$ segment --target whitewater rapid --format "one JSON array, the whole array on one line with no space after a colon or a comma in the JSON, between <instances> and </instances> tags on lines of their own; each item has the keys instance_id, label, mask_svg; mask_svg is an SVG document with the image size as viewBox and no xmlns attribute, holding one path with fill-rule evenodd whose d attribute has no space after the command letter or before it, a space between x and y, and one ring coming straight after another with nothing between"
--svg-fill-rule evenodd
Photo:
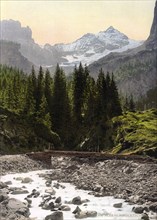
<instances>
[{"instance_id":1,"label":"whitewater rapid","mask_svg":"<svg viewBox=\"0 0 157 220\"><path fill-rule=\"evenodd\" d=\"M63 186L58 189L55 188L56 193L55 196L56 198L61 196L62 200L62 204L66 204L66 205L70 206L71 210L69 211L63 211L64 220L74 220L75 218L74 214L72 213L76 207L76 205L68 203L75 197L80 195L81 199L86 199L90 200L86 205L82 204L79 206L82 211L88 210L89 211L94 211L98 212L97 217L91 218L86 218L89 220L128 220L140 220L142 215L136 214L132 211L133 206L128 204L121 199L115 199L112 197L95 197L92 195L88 195L89 191L87 191L76 189L74 185L67 183L59 183ZM45 185L46 179L37 174L47 174L51 173L51 170L41 170L39 171L33 171L26 173L9 174L1 177L1 181L5 182L10 180L13 184L9 187L22 187L28 190L28 194L19 194L17 195L9 194L9 198L15 198L20 200L23 202L29 193L30 194L34 188L35 189L40 192L40 196L36 198L32 198L32 202L30 210L30 218L34 218L37 220L44 220L46 216L52 213L52 211L42 209L39 205L42 201L42 195L46 195L45 191L48 187ZM33 182L25 184L18 180L15 179L18 177L23 177L21 178L30 177L33 181ZM115 208L112 206L116 203L122 203L122 208ZM152 214L149 219L157 219ZM52 181L52 185L58 182L57 181Z\"/></svg>"}]
</instances>

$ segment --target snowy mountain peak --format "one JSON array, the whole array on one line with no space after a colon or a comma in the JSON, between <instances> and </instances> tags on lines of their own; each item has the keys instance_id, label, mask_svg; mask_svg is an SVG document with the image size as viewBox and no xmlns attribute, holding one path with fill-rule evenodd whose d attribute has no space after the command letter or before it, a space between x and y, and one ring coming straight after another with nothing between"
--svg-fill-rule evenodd
<instances>
[{"instance_id":1,"label":"snowy mountain peak","mask_svg":"<svg viewBox=\"0 0 157 220\"><path fill-rule=\"evenodd\" d=\"M111 52L119 52L124 51L128 49L136 47L142 44L138 41L131 40L124 34L119 31L112 26L111 26L104 31L100 31L98 34L88 33L84 35L80 38L73 42L68 44L60 44L52 46L51 49L55 47L55 48L58 52L62 52L64 55L61 57L67 60L67 61L68 62L64 61L63 66L65 65L65 66L77 64L80 62L87 65L105 56Z\"/></svg>"},{"instance_id":2,"label":"snowy mountain peak","mask_svg":"<svg viewBox=\"0 0 157 220\"><path fill-rule=\"evenodd\" d=\"M107 28L105 32L111 33L115 31L116 30L113 26L109 26L111 27Z\"/></svg>"},{"instance_id":3,"label":"snowy mountain peak","mask_svg":"<svg viewBox=\"0 0 157 220\"><path fill-rule=\"evenodd\" d=\"M84 35L80 38L82 38L91 37L96 36L92 33L88 33Z\"/></svg>"},{"instance_id":4,"label":"snowy mountain peak","mask_svg":"<svg viewBox=\"0 0 157 220\"><path fill-rule=\"evenodd\" d=\"M128 40L128 37L124 34L116 29L112 26L109 27L109 28L104 31L99 32L97 35L97 36L100 40L104 41L108 40L107 41L112 38L112 40L116 41L119 40L117 41L122 40Z\"/></svg>"}]
</instances>

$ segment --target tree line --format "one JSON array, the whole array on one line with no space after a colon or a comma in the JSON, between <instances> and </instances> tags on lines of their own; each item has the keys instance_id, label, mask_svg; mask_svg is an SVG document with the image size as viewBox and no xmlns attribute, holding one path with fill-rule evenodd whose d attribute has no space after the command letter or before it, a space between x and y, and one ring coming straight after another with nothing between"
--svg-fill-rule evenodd
<instances>
[{"instance_id":1,"label":"tree line","mask_svg":"<svg viewBox=\"0 0 157 220\"><path fill-rule=\"evenodd\" d=\"M92 125L97 124L101 121L107 123L111 118L122 114L122 108L118 92L117 86L114 79L114 75L109 73L105 74L102 69L100 69L97 80L91 77L87 65L83 66L80 62L79 66L74 68L71 79L67 78L62 68L57 64L53 77L47 69L45 72L41 66L38 71L35 71L34 67L29 75L17 69L3 65L0 66L0 104L1 106L17 113L22 114L24 118L31 118L36 121L42 123L57 133L58 133L65 147L70 148L75 147L81 140L81 134L89 129Z\"/></svg>"}]
</instances>

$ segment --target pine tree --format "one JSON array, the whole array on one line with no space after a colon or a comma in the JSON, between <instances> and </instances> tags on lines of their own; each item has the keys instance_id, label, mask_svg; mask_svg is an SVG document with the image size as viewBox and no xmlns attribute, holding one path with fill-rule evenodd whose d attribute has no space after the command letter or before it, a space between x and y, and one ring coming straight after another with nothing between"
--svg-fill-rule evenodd
<instances>
[{"instance_id":1,"label":"pine tree","mask_svg":"<svg viewBox=\"0 0 157 220\"><path fill-rule=\"evenodd\" d=\"M52 110L52 114L53 126L54 130L58 132L61 135L63 135L63 132L69 122L70 124L70 107L69 100L66 87L66 80L65 75L62 69L60 69L59 65L57 65L54 77L53 96L53 101L52 106L53 106Z\"/></svg>"},{"instance_id":2,"label":"pine tree","mask_svg":"<svg viewBox=\"0 0 157 220\"><path fill-rule=\"evenodd\" d=\"M48 110L48 104L46 99L44 95L43 96L41 100L40 107L39 105L39 110L37 114L37 121L43 124L48 128L51 129L52 124L51 123L51 118L50 114Z\"/></svg>"},{"instance_id":3,"label":"pine tree","mask_svg":"<svg viewBox=\"0 0 157 220\"><path fill-rule=\"evenodd\" d=\"M81 78L79 74L79 72L76 66L75 67L74 72L73 77L74 75L73 84L73 112L75 120L80 123L82 119L81 110L81 92L82 94L81 87Z\"/></svg>"},{"instance_id":4,"label":"pine tree","mask_svg":"<svg viewBox=\"0 0 157 220\"><path fill-rule=\"evenodd\" d=\"M75 120L78 125L82 123L83 116L85 112L85 108L84 110L85 105L86 89L88 76L89 74L88 69L87 67L83 68L82 64L80 62L79 68L75 67L73 75L73 112Z\"/></svg>"},{"instance_id":5,"label":"pine tree","mask_svg":"<svg viewBox=\"0 0 157 220\"><path fill-rule=\"evenodd\" d=\"M39 111L39 109L41 102L44 92L44 75L42 67L40 65L37 81L36 96L36 111Z\"/></svg>"},{"instance_id":6,"label":"pine tree","mask_svg":"<svg viewBox=\"0 0 157 220\"><path fill-rule=\"evenodd\" d=\"M27 84L27 88L25 100L24 111L24 113L30 116L34 115L36 111L36 103L34 97L34 91L32 78L31 74L28 78Z\"/></svg>"},{"instance_id":7,"label":"pine tree","mask_svg":"<svg viewBox=\"0 0 157 220\"><path fill-rule=\"evenodd\" d=\"M49 70L47 68L45 76L45 82L44 93L46 98L46 102L47 100L49 110L51 110L52 104L52 78L51 78Z\"/></svg>"},{"instance_id":8,"label":"pine tree","mask_svg":"<svg viewBox=\"0 0 157 220\"><path fill-rule=\"evenodd\" d=\"M5 107L9 109L10 110L14 109L13 108L13 91L12 84L10 80L8 80L8 86L7 87L5 97L6 95L5 100Z\"/></svg>"},{"instance_id":9,"label":"pine tree","mask_svg":"<svg viewBox=\"0 0 157 220\"><path fill-rule=\"evenodd\" d=\"M97 117L99 118L108 116L106 115L107 113L107 96L106 98L107 92L107 87L105 78L104 73L102 69L100 69L97 81L97 108Z\"/></svg>"},{"instance_id":10,"label":"pine tree","mask_svg":"<svg viewBox=\"0 0 157 220\"><path fill-rule=\"evenodd\" d=\"M85 120L87 125L92 124L95 119L96 115L96 85L94 80L91 76L90 78L89 76L87 84L87 88L88 90L86 100L87 98L87 106L85 114Z\"/></svg>"},{"instance_id":11,"label":"pine tree","mask_svg":"<svg viewBox=\"0 0 157 220\"><path fill-rule=\"evenodd\" d=\"M120 101L118 91L116 84L114 80L114 76L112 72L112 78L110 82L110 105L108 111L110 117L112 117L117 116L122 114L122 110Z\"/></svg>"}]
</instances>

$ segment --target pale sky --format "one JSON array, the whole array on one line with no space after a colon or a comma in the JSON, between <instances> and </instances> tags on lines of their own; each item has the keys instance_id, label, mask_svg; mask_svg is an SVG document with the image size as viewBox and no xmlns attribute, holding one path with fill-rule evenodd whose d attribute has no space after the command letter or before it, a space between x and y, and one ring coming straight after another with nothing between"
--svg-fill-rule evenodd
<instances>
[{"instance_id":1,"label":"pale sky","mask_svg":"<svg viewBox=\"0 0 157 220\"><path fill-rule=\"evenodd\" d=\"M47 43L53 44L58 43L69 43L79 38L86 33L97 33L100 31L106 30L110 25L127 35L129 38L139 40L144 40L148 37L153 19L155 0L63 0L14 0L0 0L0 4L1 20L6 19L11 19L20 21L23 26L29 26L32 30L33 37L37 43L43 45Z\"/></svg>"}]
</instances>

